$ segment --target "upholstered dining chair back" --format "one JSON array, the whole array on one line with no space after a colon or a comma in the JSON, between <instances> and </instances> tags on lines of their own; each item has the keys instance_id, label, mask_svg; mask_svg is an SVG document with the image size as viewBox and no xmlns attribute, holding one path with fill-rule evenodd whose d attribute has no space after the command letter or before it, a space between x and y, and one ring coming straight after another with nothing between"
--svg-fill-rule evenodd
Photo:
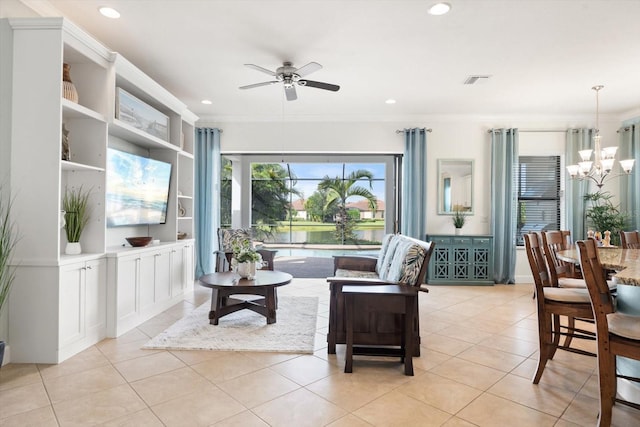
<instances>
[{"instance_id":1,"label":"upholstered dining chair back","mask_svg":"<svg viewBox=\"0 0 640 427\"><path fill-rule=\"evenodd\" d=\"M621 231L620 233L621 243L621 247L625 249L640 249L640 234L638 230L633 231Z\"/></svg>"}]
</instances>

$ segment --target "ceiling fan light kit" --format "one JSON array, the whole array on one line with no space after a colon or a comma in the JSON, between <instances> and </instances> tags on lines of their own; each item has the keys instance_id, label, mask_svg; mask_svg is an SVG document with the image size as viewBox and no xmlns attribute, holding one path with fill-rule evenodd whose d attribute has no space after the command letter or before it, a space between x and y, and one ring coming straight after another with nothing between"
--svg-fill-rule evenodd
<instances>
[{"instance_id":1,"label":"ceiling fan light kit","mask_svg":"<svg viewBox=\"0 0 640 427\"><path fill-rule=\"evenodd\" d=\"M299 68L294 67L291 62L284 62L282 66L273 71L254 64L245 64L245 66L264 73L274 77L276 80L241 86L240 89L248 89L280 83L284 83L283 84L287 101L292 101L297 99L297 94L295 86L309 87L331 91L335 92L339 90L340 86L328 83L302 79L305 76L323 68L319 63L311 62Z\"/></svg>"}]
</instances>

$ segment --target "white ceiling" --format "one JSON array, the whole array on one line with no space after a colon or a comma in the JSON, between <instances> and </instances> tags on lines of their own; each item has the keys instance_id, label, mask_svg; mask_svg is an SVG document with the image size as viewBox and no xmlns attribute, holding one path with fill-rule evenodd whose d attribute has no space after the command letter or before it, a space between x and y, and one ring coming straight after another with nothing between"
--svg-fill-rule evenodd
<instances>
[{"instance_id":1,"label":"white ceiling","mask_svg":"<svg viewBox=\"0 0 640 427\"><path fill-rule=\"evenodd\" d=\"M433 115L565 116L591 114L595 109L595 92L590 88L598 83L606 86L600 93L600 112L606 114L623 116L640 108L640 0L449 0L453 10L445 16L430 16L427 11L433 0L51 0L21 0L40 11L51 15L51 5L114 51L119 52L175 95L200 117L217 121L238 120L267 120L274 117L341 120L392 120ZM339 93L310 88L298 88L298 101L285 102L281 84L240 91L239 86L270 80L269 76L242 65L249 62L273 70L287 59L299 67L313 60L325 66L307 78L341 85ZM112 6L122 14L119 20L104 19L98 12L98 6ZM469 87L462 83L471 74L491 74L490 80ZM384 104L389 97L398 100L395 105ZM210 107L199 102L206 98L214 102Z\"/></svg>"}]
</instances>

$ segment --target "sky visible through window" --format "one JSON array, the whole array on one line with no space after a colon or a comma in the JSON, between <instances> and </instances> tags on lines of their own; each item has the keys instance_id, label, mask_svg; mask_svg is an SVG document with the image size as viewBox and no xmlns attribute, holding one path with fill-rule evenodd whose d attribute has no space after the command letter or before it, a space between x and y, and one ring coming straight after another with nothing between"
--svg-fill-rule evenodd
<instances>
[{"instance_id":1,"label":"sky visible through window","mask_svg":"<svg viewBox=\"0 0 640 427\"><path fill-rule=\"evenodd\" d=\"M325 176L329 176L330 178L343 177L343 165L344 167L344 177L354 171L362 169L372 172L374 179L372 192L380 200L384 201L385 195L385 164L376 163L289 163L291 173L298 178L296 187L303 195L305 199L312 195L317 189L317 185ZM369 190L369 185L366 179L359 184ZM359 198L353 197L354 201Z\"/></svg>"}]
</instances>

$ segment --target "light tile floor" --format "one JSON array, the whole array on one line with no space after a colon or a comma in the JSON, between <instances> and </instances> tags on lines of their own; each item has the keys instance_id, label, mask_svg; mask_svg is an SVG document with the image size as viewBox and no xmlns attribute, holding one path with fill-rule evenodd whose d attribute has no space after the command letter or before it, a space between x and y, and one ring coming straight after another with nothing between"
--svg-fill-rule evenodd
<instances>
[{"instance_id":1,"label":"light tile floor","mask_svg":"<svg viewBox=\"0 0 640 427\"><path fill-rule=\"evenodd\" d=\"M323 279L297 279L290 285L279 289L280 294L318 296L320 301L314 355L300 355L272 353L140 350L141 346L197 306L209 301L210 290L198 287L182 302L117 339L107 339L58 365L10 364L0 369L0 426L104 425L109 426L372 426L595 426L598 408L595 358L560 351L547 367L539 385L533 385L530 380L537 363L537 325L531 285L480 287L429 286L430 294L420 294L421 357L414 359L415 377L403 376L402 364L386 360L355 358L353 374L344 374L344 346L338 345L338 355L326 355L326 341L329 288ZM614 426L640 425L640 412L617 404L614 413Z\"/></svg>"}]
</instances>

